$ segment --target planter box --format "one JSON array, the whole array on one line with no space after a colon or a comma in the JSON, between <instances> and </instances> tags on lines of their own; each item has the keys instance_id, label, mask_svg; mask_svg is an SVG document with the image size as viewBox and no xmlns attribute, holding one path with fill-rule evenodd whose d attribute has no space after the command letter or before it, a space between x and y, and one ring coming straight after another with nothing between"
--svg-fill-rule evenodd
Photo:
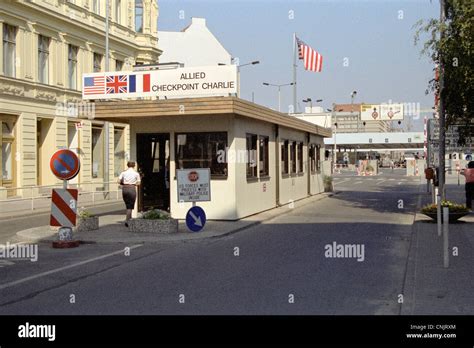
<instances>
[{"instance_id":1,"label":"planter box","mask_svg":"<svg viewBox=\"0 0 474 348\"><path fill-rule=\"evenodd\" d=\"M458 213L449 213L449 223L451 223L456 222L456 221L464 216L469 214L469 212L460 212ZM423 213L423 214L428 216L434 220L435 221L437 221L437 213ZM443 214L441 214L441 220L443 223Z\"/></svg>"},{"instance_id":2,"label":"planter box","mask_svg":"<svg viewBox=\"0 0 474 348\"><path fill-rule=\"evenodd\" d=\"M78 219L78 223L76 231L79 232L84 232L88 231L97 230L99 227L99 219L96 215L92 217L84 218L80 218Z\"/></svg>"},{"instance_id":3,"label":"planter box","mask_svg":"<svg viewBox=\"0 0 474 348\"><path fill-rule=\"evenodd\" d=\"M331 182L332 183L327 184L329 183L325 183L324 186L324 192L331 192L335 191L333 189L333 183Z\"/></svg>"},{"instance_id":4,"label":"planter box","mask_svg":"<svg viewBox=\"0 0 474 348\"><path fill-rule=\"evenodd\" d=\"M178 220L174 219L160 220L162 219L151 219L135 218L128 221L130 231L137 233L150 233L169 234L178 232Z\"/></svg>"}]
</instances>

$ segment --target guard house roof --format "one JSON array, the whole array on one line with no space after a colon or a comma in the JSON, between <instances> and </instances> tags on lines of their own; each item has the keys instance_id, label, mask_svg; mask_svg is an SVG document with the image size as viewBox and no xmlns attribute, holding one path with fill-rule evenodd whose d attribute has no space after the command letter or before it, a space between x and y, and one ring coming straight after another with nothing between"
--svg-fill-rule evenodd
<instances>
[{"instance_id":1,"label":"guard house roof","mask_svg":"<svg viewBox=\"0 0 474 348\"><path fill-rule=\"evenodd\" d=\"M187 116L214 115L237 115L271 123L325 137L332 137L332 132L329 128L325 128L293 117L283 113L275 111L266 107L235 97L207 97L205 98L187 98L156 100L132 100L110 101L97 101L95 105L95 118L111 121L122 122L136 118L159 117L164 116L183 115L183 106Z\"/></svg>"}]
</instances>

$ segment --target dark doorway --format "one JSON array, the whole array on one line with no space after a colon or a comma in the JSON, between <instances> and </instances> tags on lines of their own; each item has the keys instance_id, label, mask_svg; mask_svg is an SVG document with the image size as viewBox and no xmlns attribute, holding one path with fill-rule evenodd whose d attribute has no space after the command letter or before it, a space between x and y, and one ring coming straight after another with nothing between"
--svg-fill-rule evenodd
<instances>
[{"instance_id":1,"label":"dark doorway","mask_svg":"<svg viewBox=\"0 0 474 348\"><path fill-rule=\"evenodd\" d=\"M168 133L154 133L150 134L137 134L137 161L138 167L141 177L141 185L139 195L139 211L145 211L153 208L157 208L165 210L169 210L170 201L169 178L169 162L170 137Z\"/></svg>"}]
</instances>

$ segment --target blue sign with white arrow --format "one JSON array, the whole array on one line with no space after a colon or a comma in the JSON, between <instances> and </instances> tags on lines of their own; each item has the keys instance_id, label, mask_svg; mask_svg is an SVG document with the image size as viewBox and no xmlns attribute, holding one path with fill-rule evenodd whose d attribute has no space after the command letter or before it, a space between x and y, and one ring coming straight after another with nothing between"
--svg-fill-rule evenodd
<instances>
[{"instance_id":1,"label":"blue sign with white arrow","mask_svg":"<svg viewBox=\"0 0 474 348\"><path fill-rule=\"evenodd\" d=\"M191 208L190 208L186 216L186 224L189 229L193 232L198 232L202 230L203 229L206 222L206 215L204 211L201 207L195 206Z\"/></svg>"}]
</instances>

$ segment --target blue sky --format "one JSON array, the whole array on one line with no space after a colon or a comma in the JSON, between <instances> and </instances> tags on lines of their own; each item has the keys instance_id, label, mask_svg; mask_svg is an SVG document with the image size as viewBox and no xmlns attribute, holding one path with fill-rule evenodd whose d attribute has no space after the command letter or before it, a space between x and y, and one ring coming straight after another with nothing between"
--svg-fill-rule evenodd
<instances>
[{"instance_id":1,"label":"blue sky","mask_svg":"<svg viewBox=\"0 0 474 348\"><path fill-rule=\"evenodd\" d=\"M358 93L355 102L378 103L387 102L419 102L422 108L432 108L434 95L425 95L427 84L432 77L432 65L428 58L420 56L420 46L414 46L413 39L415 31L413 26L419 19L437 17L439 13L439 3L435 0L390 1L384 0L299 0L294 1L280 0L201 0L160 0L159 4L160 14L158 22L159 30L177 31L188 25L192 17L203 17L207 19L207 26L234 57L238 57L242 64L254 60L260 60L261 64L242 68L241 81L241 97L250 100L254 91L256 103L277 108L277 89L263 86L261 82L287 83L292 81L292 35L294 31L304 41L322 54L324 58L323 70L320 74L305 71L300 60L298 70L298 101L303 108L301 100L307 97L324 100L322 104L327 109L333 102L350 103L350 93L355 89ZM292 87L284 87L282 95L282 111L287 111L288 105L292 103ZM179 19L179 11L184 11L185 19ZM349 63L347 67L343 65L345 58ZM290 18L292 12L295 18Z\"/></svg>"}]
</instances>

